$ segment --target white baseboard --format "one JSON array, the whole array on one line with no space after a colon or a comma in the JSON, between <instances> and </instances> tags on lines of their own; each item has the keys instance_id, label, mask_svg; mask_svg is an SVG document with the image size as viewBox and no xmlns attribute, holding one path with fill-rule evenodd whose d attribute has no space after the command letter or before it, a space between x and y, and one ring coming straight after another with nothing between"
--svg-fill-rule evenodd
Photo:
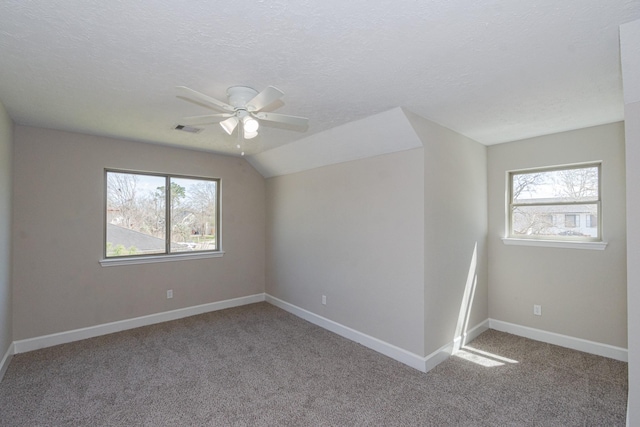
<instances>
[{"instance_id":1,"label":"white baseboard","mask_svg":"<svg viewBox=\"0 0 640 427\"><path fill-rule=\"evenodd\" d=\"M0 381L7 368L12 355L108 334L135 328L159 323L224 309L265 301L314 324L423 372L427 372L456 352L459 348L472 340L492 326L490 319L485 321L425 357L419 355L348 327L272 296L265 293L200 305L114 322L22 340L14 341L5 355L0 366Z\"/></svg>"},{"instance_id":2,"label":"white baseboard","mask_svg":"<svg viewBox=\"0 0 640 427\"><path fill-rule=\"evenodd\" d=\"M144 316L79 329L37 337L16 341L13 344L15 354L31 351L39 349L99 336L121 331L178 319L205 313L264 301L265 299L265 293L253 295L215 302Z\"/></svg>"},{"instance_id":3,"label":"white baseboard","mask_svg":"<svg viewBox=\"0 0 640 427\"><path fill-rule=\"evenodd\" d=\"M418 355L348 327L311 312L267 294L266 301L280 308L301 318L350 340L358 343L398 361L426 373L425 366L425 358Z\"/></svg>"},{"instance_id":4,"label":"white baseboard","mask_svg":"<svg viewBox=\"0 0 640 427\"><path fill-rule=\"evenodd\" d=\"M3 378L5 373L8 368L9 364L14 353L14 343L11 343L5 354L0 362L0 380L1 382Z\"/></svg>"},{"instance_id":5,"label":"white baseboard","mask_svg":"<svg viewBox=\"0 0 640 427\"><path fill-rule=\"evenodd\" d=\"M455 344L452 342L447 344L423 358L424 360L424 367L423 372L428 372L435 367L449 358L453 354L455 353Z\"/></svg>"},{"instance_id":6,"label":"white baseboard","mask_svg":"<svg viewBox=\"0 0 640 427\"><path fill-rule=\"evenodd\" d=\"M462 346L466 345L472 341L476 338L481 334L489 329L490 329L490 320L486 318L486 320L477 325L470 330L463 334L462 339Z\"/></svg>"},{"instance_id":7,"label":"white baseboard","mask_svg":"<svg viewBox=\"0 0 640 427\"><path fill-rule=\"evenodd\" d=\"M450 355L454 354L468 343L472 341L482 333L489 329L489 320L487 319L461 335L461 336L456 337L449 343L425 357L426 372L432 369L440 363L447 359Z\"/></svg>"},{"instance_id":8,"label":"white baseboard","mask_svg":"<svg viewBox=\"0 0 640 427\"><path fill-rule=\"evenodd\" d=\"M625 362L628 362L628 350L626 349L609 345L555 333L510 323L493 319L489 319L489 327L496 330L551 344L605 357Z\"/></svg>"},{"instance_id":9,"label":"white baseboard","mask_svg":"<svg viewBox=\"0 0 640 427\"><path fill-rule=\"evenodd\" d=\"M270 303L301 318L350 340L358 343L400 362L423 372L427 372L449 357L455 350L455 341L467 343L489 328L487 320L468 331L464 338L460 337L447 344L429 355L424 357L391 344L306 310L267 294L265 300Z\"/></svg>"}]
</instances>

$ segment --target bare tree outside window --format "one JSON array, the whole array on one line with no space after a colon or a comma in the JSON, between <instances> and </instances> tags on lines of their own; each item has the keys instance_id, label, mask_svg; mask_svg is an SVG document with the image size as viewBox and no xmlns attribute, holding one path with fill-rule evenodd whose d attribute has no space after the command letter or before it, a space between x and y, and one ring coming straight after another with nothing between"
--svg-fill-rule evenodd
<instances>
[{"instance_id":1,"label":"bare tree outside window","mask_svg":"<svg viewBox=\"0 0 640 427\"><path fill-rule=\"evenodd\" d=\"M557 171L552 177L554 181L554 188L559 196L574 201L593 200L597 200L599 188L598 167L588 167L584 168L561 170Z\"/></svg>"},{"instance_id":2,"label":"bare tree outside window","mask_svg":"<svg viewBox=\"0 0 640 427\"><path fill-rule=\"evenodd\" d=\"M544 184L546 178L543 173L531 173L527 174L518 174L513 176L512 185L512 189L513 199L516 200L520 199L520 196L527 194L530 196L534 195L537 187Z\"/></svg>"},{"instance_id":3,"label":"bare tree outside window","mask_svg":"<svg viewBox=\"0 0 640 427\"><path fill-rule=\"evenodd\" d=\"M118 216L117 221L127 228L131 228L131 224L136 213L138 201L136 199L136 192L138 180L138 175L128 174L114 173L107 175L107 196L108 206L113 212L117 212Z\"/></svg>"},{"instance_id":4,"label":"bare tree outside window","mask_svg":"<svg viewBox=\"0 0 640 427\"><path fill-rule=\"evenodd\" d=\"M511 172L509 176L510 206L509 237L563 240L600 240L600 230L597 224L600 210L599 164L593 164L526 171Z\"/></svg>"},{"instance_id":5,"label":"bare tree outside window","mask_svg":"<svg viewBox=\"0 0 640 427\"><path fill-rule=\"evenodd\" d=\"M105 257L174 253L192 251L219 251L218 227L219 191L219 180L190 177L177 177L115 171L106 171L106 234Z\"/></svg>"}]
</instances>

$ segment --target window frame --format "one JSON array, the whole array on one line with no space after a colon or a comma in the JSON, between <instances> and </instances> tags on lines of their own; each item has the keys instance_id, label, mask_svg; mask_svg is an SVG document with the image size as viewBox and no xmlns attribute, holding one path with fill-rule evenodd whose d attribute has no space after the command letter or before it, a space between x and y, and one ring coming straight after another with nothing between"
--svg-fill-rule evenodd
<instances>
[{"instance_id":1,"label":"window frame","mask_svg":"<svg viewBox=\"0 0 640 427\"><path fill-rule=\"evenodd\" d=\"M221 205L222 195L221 178L191 175L154 172L111 168L104 168L103 177L103 221L102 258L99 263L104 266L153 263L159 262L221 257L224 253L222 246L222 230ZM115 173L150 176L164 178L165 192L164 196L165 212L165 247L162 253L111 256L107 256L108 194L108 173ZM215 218L215 227L216 249L212 250L196 250L177 252L171 252L171 231L172 227L171 208L171 185L172 179L187 179L205 181L212 181L216 183Z\"/></svg>"},{"instance_id":2,"label":"window frame","mask_svg":"<svg viewBox=\"0 0 640 427\"><path fill-rule=\"evenodd\" d=\"M590 245L598 249L603 249L607 244L603 242L602 225L602 161L595 161L591 162L535 168L514 170L507 172L507 199L506 203L507 215L506 231L503 240L505 244L527 244L527 242L533 243L537 246L544 245L549 242L550 246L555 246L554 243L561 243L560 247L577 247L573 244L583 245L586 247ZM539 203L513 203L513 176L518 175L529 174L541 172L549 172L591 168L597 168L598 178L598 196L596 201L574 201ZM555 235L551 237L545 236L514 234L513 230L513 214L516 207L523 206L580 206L583 205L597 205L597 236L561 236ZM567 214L575 214L572 211Z\"/></svg>"}]
</instances>

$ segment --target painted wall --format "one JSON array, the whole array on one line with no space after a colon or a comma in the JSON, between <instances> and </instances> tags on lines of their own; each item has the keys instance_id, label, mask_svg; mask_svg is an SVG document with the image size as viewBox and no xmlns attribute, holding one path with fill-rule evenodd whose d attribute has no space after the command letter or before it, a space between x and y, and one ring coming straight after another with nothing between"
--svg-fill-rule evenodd
<instances>
[{"instance_id":1,"label":"painted wall","mask_svg":"<svg viewBox=\"0 0 640 427\"><path fill-rule=\"evenodd\" d=\"M14 340L18 340L227 299L264 292L265 207L264 202L264 180L244 159L87 135L16 126L13 165L14 175L13 306ZM100 267L103 245L104 167L200 176L220 177L222 193L222 228L224 257L218 258L122 266ZM174 299L166 299L166 289L174 289Z\"/></svg>"},{"instance_id":2,"label":"painted wall","mask_svg":"<svg viewBox=\"0 0 640 427\"><path fill-rule=\"evenodd\" d=\"M627 262L627 284L628 312L629 400L628 404L629 418L629 426L640 425L640 309L639 305L640 301L640 222L629 221L627 228L628 249ZM631 103L625 105L627 184L627 218L640 218L640 171L640 101ZM640 68L635 72L640 73Z\"/></svg>"},{"instance_id":3,"label":"painted wall","mask_svg":"<svg viewBox=\"0 0 640 427\"><path fill-rule=\"evenodd\" d=\"M486 147L404 110L411 126L423 144L423 148L338 164L267 179L267 292L275 297L424 357L450 343L467 328L475 326L488 318L486 254L487 213ZM321 304L321 295L327 295L327 306Z\"/></svg>"},{"instance_id":4,"label":"painted wall","mask_svg":"<svg viewBox=\"0 0 640 427\"><path fill-rule=\"evenodd\" d=\"M423 157L424 165L424 258L425 355L431 354L488 318L488 293L486 261L487 209L487 151L486 147L453 131L406 111L407 116L424 145Z\"/></svg>"},{"instance_id":5,"label":"painted wall","mask_svg":"<svg viewBox=\"0 0 640 427\"><path fill-rule=\"evenodd\" d=\"M267 179L267 271L266 292L273 296L329 319L419 355L423 355L424 344L423 319L423 247L424 221L423 160L422 148L332 165ZM327 304L322 306L322 295L327 295Z\"/></svg>"},{"instance_id":6,"label":"painted wall","mask_svg":"<svg viewBox=\"0 0 640 427\"><path fill-rule=\"evenodd\" d=\"M640 300L640 222L632 220L640 218L640 189L638 185L640 181L640 20L621 26L620 32L621 54L625 107L627 205L627 261L628 336L629 378L628 413L628 426L640 426L640 308L638 304Z\"/></svg>"},{"instance_id":7,"label":"painted wall","mask_svg":"<svg viewBox=\"0 0 640 427\"><path fill-rule=\"evenodd\" d=\"M624 348L627 344L626 291L626 241L624 127L621 122L488 147L489 239L489 315L493 319ZM605 251L504 245L500 238L505 236L507 171L521 169L594 161L602 160L602 234L608 245ZM533 316L533 304L542 304L542 316Z\"/></svg>"},{"instance_id":8,"label":"painted wall","mask_svg":"<svg viewBox=\"0 0 640 427\"><path fill-rule=\"evenodd\" d=\"M13 123L0 102L0 362L5 355L13 340L12 333L12 303L11 280L11 230L12 166Z\"/></svg>"}]
</instances>

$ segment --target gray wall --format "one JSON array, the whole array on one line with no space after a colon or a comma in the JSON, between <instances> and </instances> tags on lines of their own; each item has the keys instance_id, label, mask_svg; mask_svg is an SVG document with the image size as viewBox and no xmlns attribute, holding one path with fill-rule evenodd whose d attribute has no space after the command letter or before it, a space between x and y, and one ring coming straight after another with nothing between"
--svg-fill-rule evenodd
<instances>
[{"instance_id":1,"label":"gray wall","mask_svg":"<svg viewBox=\"0 0 640 427\"><path fill-rule=\"evenodd\" d=\"M13 123L0 102L0 359L1 361L13 340L12 331L12 303L11 280L11 221L12 163Z\"/></svg>"},{"instance_id":2,"label":"gray wall","mask_svg":"<svg viewBox=\"0 0 640 427\"><path fill-rule=\"evenodd\" d=\"M406 111L408 118L424 145L424 214L423 218L425 230L424 242L425 354L430 354L488 318L488 293L486 261L487 207L487 151L486 147L453 131Z\"/></svg>"},{"instance_id":3,"label":"gray wall","mask_svg":"<svg viewBox=\"0 0 640 427\"><path fill-rule=\"evenodd\" d=\"M487 231L486 147L409 112L404 111L414 130L424 144L422 148L329 166L267 180L267 292L280 299L422 356L428 355L463 334L465 324L470 328L487 319L486 235ZM321 304L321 295L327 295L327 306Z\"/></svg>"},{"instance_id":4,"label":"gray wall","mask_svg":"<svg viewBox=\"0 0 640 427\"><path fill-rule=\"evenodd\" d=\"M489 316L494 319L578 338L625 348L627 343L626 293L625 163L624 150L624 127L622 122L492 146L488 148L489 222ZM501 240L505 233L506 173L511 170L593 161L602 160L602 234L608 245L605 251L523 246L506 246ZM533 316L533 304L542 304L542 316Z\"/></svg>"},{"instance_id":5,"label":"gray wall","mask_svg":"<svg viewBox=\"0 0 640 427\"><path fill-rule=\"evenodd\" d=\"M640 301L640 221L630 221L627 232L628 244L628 296L628 329L629 367L629 400L628 404L629 416L629 425L640 425L640 309L637 305ZM627 213L628 217L636 219L640 218L640 171L640 101L627 104L625 110L627 171L627 200L628 206ZM635 72L640 73L640 68Z\"/></svg>"},{"instance_id":6,"label":"gray wall","mask_svg":"<svg viewBox=\"0 0 640 427\"><path fill-rule=\"evenodd\" d=\"M423 263L424 205L422 148L323 167L267 180L267 275L266 290L270 295L419 355L423 355ZM327 295L327 305L321 305L321 295Z\"/></svg>"},{"instance_id":7,"label":"gray wall","mask_svg":"<svg viewBox=\"0 0 640 427\"><path fill-rule=\"evenodd\" d=\"M264 292L264 257L265 237L264 180L244 159L94 136L16 126L13 163L14 177L13 301L14 339L18 340L145 315ZM101 267L98 261L102 256L103 243L104 167L179 174L220 177L222 190L222 227L224 256L219 258L121 266ZM174 299L166 299L166 289L174 289Z\"/></svg>"},{"instance_id":8,"label":"gray wall","mask_svg":"<svg viewBox=\"0 0 640 427\"><path fill-rule=\"evenodd\" d=\"M640 19L621 26L620 37L625 106L627 208L627 215L629 219L627 227L627 278L629 371L628 426L640 426L640 309L637 305L640 301L640 223L638 219L640 215L640 162Z\"/></svg>"},{"instance_id":9,"label":"gray wall","mask_svg":"<svg viewBox=\"0 0 640 427\"><path fill-rule=\"evenodd\" d=\"M407 117L425 147L271 178L266 181L243 159L107 138L17 126L13 151L13 333L6 327L4 347L11 341L263 292L414 353L428 355L488 317L617 346L626 347L626 300L624 146L623 127L620 123L486 147L406 111ZM103 213L103 171L104 167L222 177L224 258L101 268ZM605 251L503 246L505 174L507 170L603 159L603 231L609 245ZM11 146L11 122L7 117L2 128L8 150ZM543 317L532 317L532 304L543 304ZM0 176L11 182L9 161ZM167 301L165 290L174 289L174 298ZM327 305L321 305L321 295L327 295ZM11 307L7 302L5 311L10 318Z\"/></svg>"}]
</instances>

